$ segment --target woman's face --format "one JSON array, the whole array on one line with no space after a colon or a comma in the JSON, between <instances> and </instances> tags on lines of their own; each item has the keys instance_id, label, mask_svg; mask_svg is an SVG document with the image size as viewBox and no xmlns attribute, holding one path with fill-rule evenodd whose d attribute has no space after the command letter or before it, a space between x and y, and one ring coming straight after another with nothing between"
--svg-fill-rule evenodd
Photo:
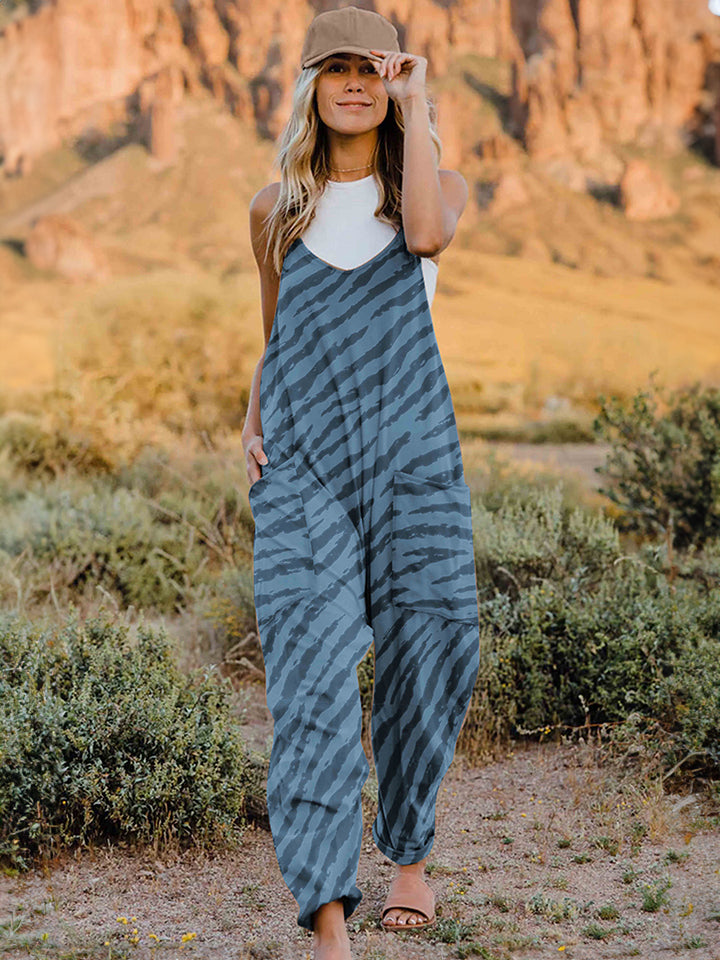
<instances>
[{"instance_id":1,"label":"woman's face","mask_svg":"<svg viewBox=\"0 0 720 960\"><path fill-rule=\"evenodd\" d=\"M388 96L382 79L376 70L371 60L358 54L344 52L328 56L323 62L316 84L317 105L320 118L327 126L340 133L360 133L377 127L386 116L388 105Z\"/></svg>"}]
</instances>

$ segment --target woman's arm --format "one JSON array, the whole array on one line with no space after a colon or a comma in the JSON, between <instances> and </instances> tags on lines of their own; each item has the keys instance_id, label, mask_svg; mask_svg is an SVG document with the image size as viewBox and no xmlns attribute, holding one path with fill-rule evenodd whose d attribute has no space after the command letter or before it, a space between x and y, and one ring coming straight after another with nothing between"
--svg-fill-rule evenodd
<instances>
[{"instance_id":1,"label":"woman's arm","mask_svg":"<svg viewBox=\"0 0 720 960\"><path fill-rule=\"evenodd\" d=\"M429 115L426 97L426 58L404 52L392 52L372 49L371 53L383 55L383 60L373 65L383 79L388 95L398 101L402 109L404 125L403 182L403 225L407 248L416 255L435 258L451 241L468 198L468 186L463 176L457 171L437 169L434 149L429 127Z\"/></svg>"},{"instance_id":2,"label":"woman's arm","mask_svg":"<svg viewBox=\"0 0 720 960\"><path fill-rule=\"evenodd\" d=\"M424 96L415 95L401 101L405 127L403 169L403 222L408 249L419 256L434 257L450 244L468 197L468 186L463 176L458 171L437 169L429 129L428 109Z\"/></svg>"},{"instance_id":3,"label":"woman's arm","mask_svg":"<svg viewBox=\"0 0 720 960\"><path fill-rule=\"evenodd\" d=\"M251 242L259 273L261 289L261 304L265 345L253 375L245 420L241 436L246 459L248 480L251 485L261 477L260 466L268 462L263 449L263 436L259 405L259 388L265 353L270 337L277 304L279 277L273 266L271 257L265 253L264 220L274 206L280 186L279 182L263 188L251 200L249 214Z\"/></svg>"}]
</instances>

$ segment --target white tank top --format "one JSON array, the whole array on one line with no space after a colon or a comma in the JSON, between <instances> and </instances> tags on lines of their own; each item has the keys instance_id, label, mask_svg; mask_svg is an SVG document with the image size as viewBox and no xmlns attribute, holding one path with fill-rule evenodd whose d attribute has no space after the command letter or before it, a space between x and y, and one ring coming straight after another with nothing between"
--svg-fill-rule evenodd
<instances>
[{"instance_id":1,"label":"white tank top","mask_svg":"<svg viewBox=\"0 0 720 960\"><path fill-rule=\"evenodd\" d=\"M318 202L313 220L301 236L302 241L313 254L338 269L350 269L360 265L371 259L389 243L397 232L395 227L374 217L374 211L379 201L379 193L374 174L352 181L327 181L325 189ZM432 303L437 282L438 264L428 257L420 257L428 303Z\"/></svg>"}]
</instances>

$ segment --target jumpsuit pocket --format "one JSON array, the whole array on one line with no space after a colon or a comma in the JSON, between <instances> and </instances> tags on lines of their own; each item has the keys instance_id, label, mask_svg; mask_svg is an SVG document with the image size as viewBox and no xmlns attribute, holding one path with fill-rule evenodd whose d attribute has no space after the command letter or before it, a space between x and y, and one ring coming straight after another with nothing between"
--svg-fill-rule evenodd
<instances>
[{"instance_id":1,"label":"jumpsuit pocket","mask_svg":"<svg viewBox=\"0 0 720 960\"><path fill-rule=\"evenodd\" d=\"M312 553L294 454L277 464L267 464L262 469L262 476L249 487L248 497L255 524L253 554L255 606L259 624L265 622L300 596L313 590L314 580Z\"/></svg>"},{"instance_id":2,"label":"jumpsuit pocket","mask_svg":"<svg viewBox=\"0 0 720 960\"><path fill-rule=\"evenodd\" d=\"M437 482L401 471L393 473L391 571L393 604L455 620L476 622L479 615L473 541L470 490L464 478L447 484Z\"/></svg>"},{"instance_id":3,"label":"jumpsuit pocket","mask_svg":"<svg viewBox=\"0 0 720 960\"><path fill-rule=\"evenodd\" d=\"M312 470L307 470L302 484L306 519L311 545L315 578L318 593L352 617L366 618L365 597L365 569L363 561L364 554L361 538L344 504L318 477Z\"/></svg>"}]
</instances>

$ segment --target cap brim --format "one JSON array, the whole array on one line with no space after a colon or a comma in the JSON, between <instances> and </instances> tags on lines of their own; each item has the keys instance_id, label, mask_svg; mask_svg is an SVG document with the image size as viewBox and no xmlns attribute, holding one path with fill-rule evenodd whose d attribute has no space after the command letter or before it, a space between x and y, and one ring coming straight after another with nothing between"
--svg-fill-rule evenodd
<instances>
[{"instance_id":1,"label":"cap brim","mask_svg":"<svg viewBox=\"0 0 720 960\"><path fill-rule=\"evenodd\" d=\"M371 53L368 48L349 46L342 46L324 52L306 60L301 65L303 69L313 65L333 54L342 52L355 53L373 60L381 61L384 57Z\"/></svg>"}]
</instances>

